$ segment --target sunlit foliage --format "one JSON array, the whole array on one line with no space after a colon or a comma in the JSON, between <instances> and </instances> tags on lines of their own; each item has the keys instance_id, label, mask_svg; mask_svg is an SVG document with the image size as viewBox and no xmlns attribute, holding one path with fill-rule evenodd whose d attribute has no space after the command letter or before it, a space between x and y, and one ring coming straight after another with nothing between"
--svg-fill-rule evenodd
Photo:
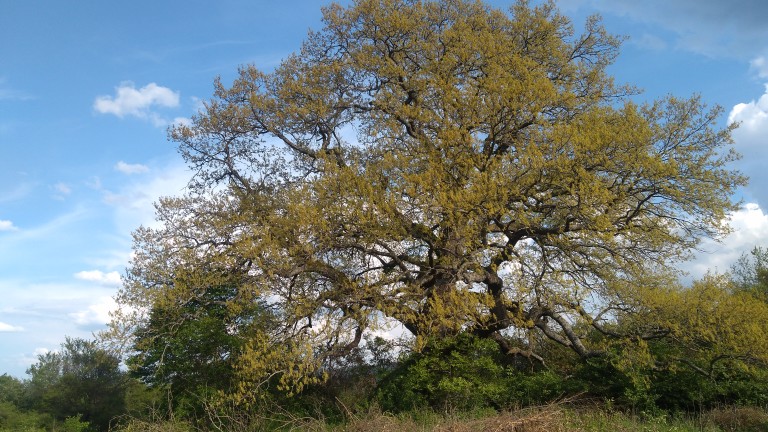
<instances>
[{"instance_id":1,"label":"sunlit foliage","mask_svg":"<svg viewBox=\"0 0 768 432\"><path fill-rule=\"evenodd\" d=\"M495 341L504 353L544 364L547 346L554 343L585 359L605 354L612 346L605 339L645 341L673 332L688 350L697 351L703 342L687 332L686 324L654 319L659 325L630 329L617 325L617 317L656 313L654 295L667 292L675 267L703 237L718 237L726 232L725 215L736 208L730 194L746 180L727 165L737 157L730 148L732 126L718 130L719 108L707 109L697 97L636 103L632 87L615 84L606 70L619 53L620 40L606 32L593 16L580 32L550 3L535 7L520 1L506 13L472 1L357 0L348 9L334 4L324 9L324 29L310 34L300 51L269 72L245 65L231 86L217 80L213 97L189 125L175 126L169 133L195 174L186 196L161 200L156 209L160 227L137 230L133 261L119 299L124 308L114 330L142 328L155 310L183 309L215 287L230 286L235 290L220 305L237 313L262 300L278 324L254 335L235 361L243 396L268 387L292 393L323 379L323 362L346 354L361 342L364 334L396 321L415 337L413 347L419 351L430 338L468 333ZM711 334L716 345L719 337L749 338L740 334Z\"/></svg>"}]
</instances>

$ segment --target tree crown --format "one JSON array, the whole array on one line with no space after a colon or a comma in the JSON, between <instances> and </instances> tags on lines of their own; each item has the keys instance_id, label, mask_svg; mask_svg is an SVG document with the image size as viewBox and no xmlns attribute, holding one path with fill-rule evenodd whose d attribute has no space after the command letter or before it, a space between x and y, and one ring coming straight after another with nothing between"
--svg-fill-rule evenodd
<instances>
[{"instance_id":1,"label":"tree crown","mask_svg":"<svg viewBox=\"0 0 768 432\"><path fill-rule=\"evenodd\" d=\"M536 349L544 339L561 344L586 357L600 352L586 337L588 327L610 335L607 324L619 312L635 308L627 291L666 284L672 263L684 258L702 237L716 237L725 232L724 216L735 207L730 195L745 179L727 166L737 156L730 148L732 127L716 129L720 109L707 110L699 98L669 98L640 106L626 99L633 89L615 85L606 69L619 53L620 39L606 33L597 17L589 18L581 34L549 3L534 8L520 1L506 13L472 1L357 0L348 9L334 4L324 9L325 28L310 35L298 54L288 57L270 74L245 65L231 87L216 81L214 96L190 124L177 126L169 133L196 174L187 197L163 199L157 207L161 229L140 229L136 235L136 253L122 297L124 303L138 305L171 304L217 284L216 278L235 279L238 290L230 304L264 298L283 324L269 334L301 367L284 366L283 375L313 370L314 358L341 356L384 321L397 321L418 338L467 332L496 340L506 351L540 358ZM265 371L251 356L242 368Z\"/></svg>"}]
</instances>

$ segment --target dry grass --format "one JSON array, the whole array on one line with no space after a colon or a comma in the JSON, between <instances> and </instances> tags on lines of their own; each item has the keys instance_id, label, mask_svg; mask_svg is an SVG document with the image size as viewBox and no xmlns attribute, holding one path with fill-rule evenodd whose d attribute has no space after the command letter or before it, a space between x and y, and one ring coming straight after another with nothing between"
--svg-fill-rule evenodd
<instances>
[{"instance_id":1,"label":"dry grass","mask_svg":"<svg viewBox=\"0 0 768 432\"><path fill-rule=\"evenodd\" d=\"M476 431L499 432L741 432L768 432L768 412L758 408L736 407L716 409L692 419L664 416L641 419L618 412L606 410L597 404L561 402L550 405L504 412L482 411L467 413L438 413L428 410L411 412L397 415L384 412L374 406L363 412L351 412L341 405L348 419L342 424L330 424L322 418L295 417L286 412L272 413L266 416L252 414L242 418L227 417L227 422L208 430L235 432L276 431L339 432L472 432ZM116 430L123 432L201 432L186 423L166 420L151 422L131 421Z\"/></svg>"},{"instance_id":2,"label":"dry grass","mask_svg":"<svg viewBox=\"0 0 768 432\"><path fill-rule=\"evenodd\" d=\"M730 414L730 418L736 417L740 418L738 426L733 428L724 427L726 420L720 420L722 414L696 420L669 417L665 416L653 418L640 419L617 412L606 412L596 406L557 403L545 406L499 413L477 413L473 415L449 415L430 412L418 412L405 415L393 415L373 409L363 414L351 416L345 424L324 429L319 423L305 430L343 432L472 432L476 431L499 432L706 432L768 432L768 429L743 428L747 423L768 415L759 409L746 411L740 414Z\"/></svg>"},{"instance_id":3,"label":"dry grass","mask_svg":"<svg viewBox=\"0 0 768 432\"><path fill-rule=\"evenodd\" d=\"M724 408L717 408L703 415L705 421L716 426L725 432L768 432L768 413L758 408L750 407L728 407Z\"/></svg>"},{"instance_id":4,"label":"dry grass","mask_svg":"<svg viewBox=\"0 0 768 432\"><path fill-rule=\"evenodd\" d=\"M566 417L563 411L557 407L548 406L548 407L504 413L492 417L468 421L459 421L436 429L436 431L447 432L468 432L477 431L500 432L567 432L574 431L567 424Z\"/></svg>"},{"instance_id":5,"label":"dry grass","mask_svg":"<svg viewBox=\"0 0 768 432\"><path fill-rule=\"evenodd\" d=\"M452 415L443 415L425 412L415 413L405 416L397 416L381 412L375 408L360 416L354 416L345 425L332 429L336 431L355 432L471 432L477 431L500 432L570 432L575 430L567 427L566 417L563 410L554 405L545 407L507 412L480 418L469 418Z\"/></svg>"}]
</instances>

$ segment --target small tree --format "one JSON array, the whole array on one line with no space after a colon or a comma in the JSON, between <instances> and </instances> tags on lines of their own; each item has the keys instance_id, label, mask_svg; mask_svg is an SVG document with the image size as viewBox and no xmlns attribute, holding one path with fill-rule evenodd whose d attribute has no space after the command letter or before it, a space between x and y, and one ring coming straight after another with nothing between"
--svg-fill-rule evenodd
<instances>
[{"instance_id":1,"label":"small tree","mask_svg":"<svg viewBox=\"0 0 768 432\"><path fill-rule=\"evenodd\" d=\"M17 406L22 406L25 392L25 384L20 380L14 377L4 373L5 374L0 375L0 401L7 402Z\"/></svg>"},{"instance_id":2,"label":"small tree","mask_svg":"<svg viewBox=\"0 0 768 432\"><path fill-rule=\"evenodd\" d=\"M95 341L67 337L59 352L50 352L38 356L38 362L28 369L30 394L33 398L33 407L38 411L51 414L56 420L63 421L68 420L70 424L87 422L98 431L107 431L113 419L125 412L125 376L119 367L119 361L117 357L99 347Z\"/></svg>"},{"instance_id":3,"label":"small tree","mask_svg":"<svg viewBox=\"0 0 768 432\"><path fill-rule=\"evenodd\" d=\"M751 250L749 254L743 253L739 259L731 268L731 276L734 283L742 290L750 292L767 301L768 301L768 249L757 246Z\"/></svg>"},{"instance_id":4,"label":"small tree","mask_svg":"<svg viewBox=\"0 0 768 432\"><path fill-rule=\"evenodd\" d=\"M247 342L253 338L254 334L276 327L267 307L257 301L245 304L246 308L237 307L234 298L239 290L233 285L208 286L196 296L189 297L180 304L155 304L149 314L149 319L135 330L132 353L127 362L132 374L151 386L169 394L168 401L175 403L170 408L193 413L202 417L212 396L218 396L218 392L231 393L235 391L235 362L240 356Z\"/></svg>"}]
</instances>

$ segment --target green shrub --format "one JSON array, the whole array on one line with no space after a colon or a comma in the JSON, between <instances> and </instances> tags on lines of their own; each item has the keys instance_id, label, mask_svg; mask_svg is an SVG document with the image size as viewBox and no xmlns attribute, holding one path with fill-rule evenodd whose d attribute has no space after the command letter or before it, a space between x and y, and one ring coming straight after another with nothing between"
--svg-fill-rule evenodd
<instances>
[{"instance_id":1,"label":"green shrub","mask_svg":"<svg viewBox=\"0 0 768 432\"><path fill-rule=\"evenodd\" d=\"M63 432L89 432L92 430L89 423L85 421L82 421L80 416L72 416L66 418L63 423L61 428L59 429Z\"/></svg>"},{"instance_id":2,"label":"green shrub","mask_svg":"<svg viewBox=\"0 0 768 432\"><path fill-rule=\"evenodd\" d=\"M386 411L399 412L422 408L430 408L443 411L470 410L485 408L501 409L547 403L568 394L577 392L579 388L574 381L565 379L553 370L520 370L511 358L502 354L494 341L475 337L467 333L453 338L432 341L421 353L413 353L402 361L397 368L383 379L379 385L376 397L378 403Z\"/></svg>"},{"instance_id":3,"label":"green shrub","mask_svg":"<svg viewBox=\"0 0 768 432\"><path fill-rule=\"evenodd\" d=\"M43 431L45 425L49 424L53 421L50 416L32 411L22 411L17 406L10 402L6 401L0 401L0 432L11 431L17 432L19 431L32 432Z\"/></svg>"},{"instance_id":4,"label":"green shrub","mask_svg":"<svg viewBox=\"0 0 768 432\"><path fill-rule=\"evenodd\" d=\"M455 338L431 341L421 353L414 353L407 357L394 371L384 378L377 391L377 400L385 410L398 412L427 407L438 409L449 409L464 410L484 406L497 404L504 396L504 387L505 370L498 360L498 348L494 342L477 338L467 335L461 335Z\"/></svg>"}]
</instances>

